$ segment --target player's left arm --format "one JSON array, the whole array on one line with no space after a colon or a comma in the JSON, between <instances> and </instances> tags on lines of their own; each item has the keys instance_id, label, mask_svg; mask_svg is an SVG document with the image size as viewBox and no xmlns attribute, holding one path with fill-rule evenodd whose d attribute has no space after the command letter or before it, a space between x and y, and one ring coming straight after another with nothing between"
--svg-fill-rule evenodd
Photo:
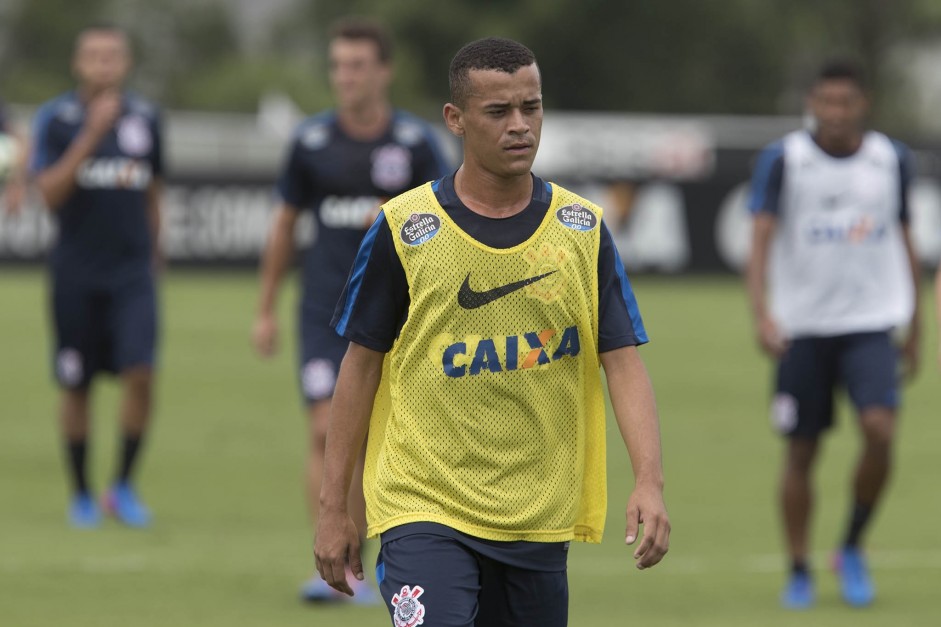
<instances>
[{"instance_id":1,"label":"player's left arm","mask_svg":"<svg viewBox=\"0 0 941 627\"><path fill-rule=\"evenodd\" d=\"M147 191L147 214L154 268L155 271L160 271L163 267L164 260L160 244L160 236L162 219L161 214L161 201L163 189L163 179L155 178L150 184Z\"/></svg>"},{"instance_id":2,"label":"player's left arm","mask_svg":"<svg viewBox=\"0 0 941 627\"><path fill-rule=\"evenodd\" d=\"M920 358L921 318L920 310L921 278L921 266L913 245L910 226L910 192L914 177L915 169L913 156L910 150L903 145L897 144L900 162L900 209L899 216L903 241L911 275L914 299L912 317L904 340L901 349L905 378L912 379L917 374Z\"/></svg>"},{"instance_id":3,"label":"player's left arm","mask_svg":"<svg viewBox=\"0 0 941 627\"><path fill-rule=\"evenodd\" d=\"M935 282L935 299L936 305L937 327L941 336L941 267L940 265L936 271ZM939 366L941 366L941 340L939 340L938 357Z\"/></svg>"},{"instance_id":4,"label":"player's left arm","mask_svg":"<svg viewBox=\"0 0 941 627\"><path fill-rule=\"evenodd\" d=\"M151 131L153 139L151 158L151 165L153 178L147 190L147 214L154 268L156 272L163 269L164 260L160 244L160 237L162 222L161 204L163 192L164 160L163 145L162 120L159 115L155 115L151 122Z\"/></svg>"},{"instance_id":5,"label":"player's left arm","mask_svg":"<svg viewBox=\"0 0 941 627\"><path fill-rule=\"evenodd\" d=\"M664 480L662 465L659 420L651 381L636 346L626 346L602 353L600 357L605 372L609 394L620 432L629 452L636 484L627 504L626 544L633 544L637 538L640 524L644 529L644 537L634 553L638 568L642 570L659 563L668 550L671 527L663 496Z\"/></svg>"}]
</instances>

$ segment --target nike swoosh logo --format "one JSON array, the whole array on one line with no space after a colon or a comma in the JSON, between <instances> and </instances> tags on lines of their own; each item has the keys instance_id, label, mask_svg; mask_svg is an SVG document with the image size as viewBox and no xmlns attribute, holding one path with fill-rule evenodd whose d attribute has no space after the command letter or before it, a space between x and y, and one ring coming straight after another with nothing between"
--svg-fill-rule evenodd
<instances>
[{"instance_id":1,"label":"nike swoosh logo","mask_svg":"<svg viewBox=\"0 0 941 627\"><path fill-rule=\"evenodd\" d=\"M465 309L473 309L481 307L543 279L548 276L558 271L556 270L484 291L479 292L472 289L469 283L470 274L469 272L458 292L458 304Z\"/></svg>"}]
</instances>

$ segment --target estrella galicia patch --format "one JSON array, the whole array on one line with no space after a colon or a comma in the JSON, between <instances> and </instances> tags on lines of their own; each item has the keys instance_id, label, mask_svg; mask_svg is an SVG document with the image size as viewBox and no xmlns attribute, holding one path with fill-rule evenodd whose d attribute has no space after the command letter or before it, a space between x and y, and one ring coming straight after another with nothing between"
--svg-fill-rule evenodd
<instances>
[{"instance_id":1,"label":"estrella galicia patch","mask_svg":"<svg viewBox=\"0 0 941 627\"><path fill-rule=\"evenodd\" d=\"M561 224L571 229L581 231L589 231L595 228L598 222L597 216L592 211L578 203L565 206L559 209L556 214L557 218Z\"/></svg>"},{"instance_id":2,"label":"estrella galicia patch","mask_svg":"<svg viewBox=\"0 0 941 627\"><path fill-rule=\"evenodd\" d=\"M400 232L400 237L403 243L412 246L416 246L426 242L436 235L439 231L441 227L440 219L436 215L428 213L413 213L403 225Z\"/></svg>"}]
</instances>

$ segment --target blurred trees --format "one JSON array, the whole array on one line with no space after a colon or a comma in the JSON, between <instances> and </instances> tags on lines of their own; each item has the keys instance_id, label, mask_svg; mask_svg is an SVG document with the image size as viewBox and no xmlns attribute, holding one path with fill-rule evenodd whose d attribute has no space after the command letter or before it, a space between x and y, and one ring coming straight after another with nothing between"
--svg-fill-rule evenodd
<instances>
[{"instance_id":1,"label":"blurred trees","mask_svg":"<svg viewBox=\"0 0 941 627\"><path fill-rule=\"evenodd\" d=\"M398 42L395 102L435 117L447 96L447 67L453 54L464 42L491 34L520 39L534 50L544 70L544 91L547 107L564 109L753 114L798 112L806 81L823 58L836 54L859 56L872 74L880 123L904 127L906 95L903 86L906 41L936 35L941 24L941 4L933 0L727 0L716 2L697 0L450 0L444 2L429 0L279 0L280 18L271 20L264 37L248 50L234 14L243 12L250 0L0 0L8 3L0 16L0 91L9 100L35 102L69 86L68 61L75 32L91 18L103 15L129 28L139 55L138 86L168 106L228 110L254 110L262 92L284 90L307 111L330 103L325 76L324 37L332 19L350 13L373 15L389 24Z\"/></svg>"}]
</instances>

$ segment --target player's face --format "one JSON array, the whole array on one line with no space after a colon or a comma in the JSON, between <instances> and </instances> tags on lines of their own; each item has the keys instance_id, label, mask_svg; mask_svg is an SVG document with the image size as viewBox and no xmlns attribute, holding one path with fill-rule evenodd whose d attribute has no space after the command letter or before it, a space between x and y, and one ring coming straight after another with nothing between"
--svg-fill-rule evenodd
<instances>
[{"instance_id":1,"label":"player's face","mask_svg":"<svg viewBox=\"0 0 941 627\"><path fill-rule=\"evenodd\" d=\"M329 78L339 108L356 108L385 100L391 78L391 66L381 60L377 44L371 40L338 38L331 41L329 48L329 57L330 67Z\"/></svg>"},{"instance_id":2,"label":"player's face","mask_svg":"<svg viewBox=\"0 0 941 627\"><path fill-rule=\"evenodd\" d=\"M98 31L92 30L82 34L77 42L73 60L73 70L78 81L83 87L92 91L98 91L120 87L130 70L131 62L129 47L125 36L119 32L103 30Z\"/></svg>"},{"instance_id":3,"label":"player's face","mask_svg":"<svg viewBox=\"0 0 941 627\"><path fill-rule=\"evenodd\" d=\"M846 141L854 139L861 132L868 109L868 101L862 90L854 81L847 79L831 79L819 81L814 87L809 98L809 106L817 124L817 132L822 138L834 141Z\"/></svg>"},{"instance_id":4,"label":"player's face","mask_svg":"<svg viewBox=\"0 0 941 627\"><path fill-rule=\"evenodd\" d=\"M463 138L465 163L476 165L493 174L502 177L528 175L536 155L540 139L543 116L540 73L537 66L533 64L521 68L512 74L495 70L470 70L469 75L471 90L464 107L454 109L449 117L446 112L450 129Z\"/></svg>"}]
</instances>

